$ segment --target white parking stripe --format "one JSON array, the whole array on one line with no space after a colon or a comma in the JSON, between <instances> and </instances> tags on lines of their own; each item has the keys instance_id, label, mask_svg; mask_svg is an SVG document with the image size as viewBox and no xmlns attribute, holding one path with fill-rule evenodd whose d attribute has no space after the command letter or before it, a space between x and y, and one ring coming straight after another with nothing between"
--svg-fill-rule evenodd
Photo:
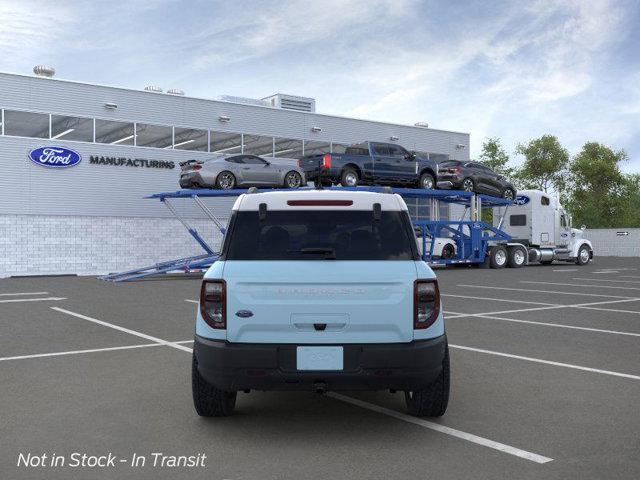
<instances>
[{"instance_id":1,"label":"white parking stripe","mask_svg":"<svg viewBox=\"0 0 640 480\"><path fill-rule=\"evenodd\" d=\"M189 299L185 299L185 302L188 302L198 304L199 302L200 301Z\"/></svg>"},{"instance_id":2,"label":"white parking stripe","mask_svg":"<svg viewBox=\"0 0 640 480\"><path fill-rule=\"evenodd\" d=\"M599 369L570 364L523 356L494 351L459 345L449 344L449 347L464 350L510 358L532 362L567 368L619 377L627 378L635 380L640 380L640 376L618 372Z\"/></svg>"},{"instance_id":3,"label":"white parking stripe","mask_svg":"<svg viewBox=\"0 0 640 480\"><path fill-rule=\"evenodd\" d=\"M331 398L379 413L442 433L489 448L537 463L542 464L552 461L553 459L517 448L469 433L416 417L408 415L383 407L357 399L340 394L331 392L326 395Z\"/></svg>"},{"instance_id":4,"label":"white parking stripe","mask_svg":"<svg viewBox=\"0 0 640 480\"><path fill-rule=\"evenodd\" d=\"M579 287L598 288L605 288L623 290L640 290L640 287L630 287L606 285L581 284L565 283L553 282L531 281L521 281L518 283L531 284L541 284L563 286Z\"/></svg>"},{"instance_id":5,"label":"white parking stripe","mask_svg":"<svg viewBox=\"0 0 640 480\"><path fill-rule=\"evenodd\" d=\"M38 358L59 356L80 354L124 350L140 348L163 346L163 344L157 343L150 343L148 344L143 344L123 346L80 350L68 351L26 355L7 357L0 357L0 361L4 361L28 359ZM186 341L171 342L176 344L191 343L194 341L192 340L184 340Z\"/></svg>"},{"instance_id":6,"label":"white parking stripe","mask_svg":"<svg viewBox=\"0 0 640 480\"><path fill-rule=\"evenodd\" d=\"M499 290L516 291L525 292L542 293L579 296L587 296L602 297L623 299L640 300L638 297L620 296L615 295L595 294L590 293L568 292L552 291L546 290L526 289L505 287L485 286L477 285L457 284L458 287L470 288L491 289Z\"/></svg>"},{"instance_id":7,"label":"white parking stripe","mask_svg":"<svg viewBox=\"0 0 640 480\"><path fill-rule=\"evenodd\" d=\"M500 302L517 303L537 305L556 306L556 304L540 302L525 301L519 300L504 299L496 298L483 297L463 295L447 294L442 294L441 292L440 296L445 297L472 299L492 301Z\"/></svg>"},{"instance_id":8,"label":"white parking stripe","mask_svg":"<svg viewBox=\"0 0 640 480\"><path fill-rule=\"evenodd\" d=\"M17 296L36 295L47 295L50 293L48 292L22 292L18 293L0 293L0 296Z\"/></svg>"},{"instance_id":9,"label":"white parking stripe","mask_svg":"<svg viewBox=\"0 0 640 480\"><path fill-rule=\"evenodd\" d=\"M16 303L26 302L49 301L56 301L65 300L68 298L64 297L45 297L43 298L30 298L10 299L6 299L0 300L0 303Z\"/></svg>"},{"instance_id":10,"label":"white parking stripe","mask_svg":"<svg viewBox=\"0 0 640 480\"><path fill-rule=\"evenodd\" d=\"M465 317L482 318L494 320L543 326L571 329L600 333L612 334L628 336L640 337L640 333L625 332L619 331L569 325L545 322L534 321L499 317L494 315L484 314L471 314L467 315L454 312L450 312L455 314L451 317L447 316L446 318L460 318Z\"/></svg>"},{"instance_id":11,"label":"white parking stripe","mask_svg":"<svg viewBox=\"0 0 640 480\"><path fill-rule=\"evenodd\" d=\"M598 278L588 278L572 277L572 280L587 281L605 282L618 283L623 283L640 284L640 281L628 280L617 280Z\"/></svg>"},{"instance_id":12,"label":"white parking stripe","mask_svg":"<svg viewBox=\"0 0 640 480\"><path fill-rule=\"evenodd\" d=\"M558 272L570 272L579 271L579 269L554 269L551 271Z\"/></svg>"},{"instance_id":13,"label":"white parking stripe","mask_svg":"<svg viewBox=\"0 0 640 480\"><path fill-rule=\"evenodd\" d=\"M56 307L49 307L53 310L91 322L133 335L164 345L191 353L192 349L183 346L174 342L171 342L155 337L133 330L103 321L64 309Z\"/></svg>"}]
</instances>

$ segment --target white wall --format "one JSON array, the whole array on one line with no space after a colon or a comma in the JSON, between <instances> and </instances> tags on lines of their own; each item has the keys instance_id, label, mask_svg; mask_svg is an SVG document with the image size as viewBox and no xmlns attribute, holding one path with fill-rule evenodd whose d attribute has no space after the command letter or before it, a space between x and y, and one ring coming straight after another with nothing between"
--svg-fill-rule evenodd
<instances>
[{"instance_id":1,"label":"white wall","mask_svg":"<svg viewBox=\"0 0 640 480\"><path fill-rule=\"evenodd\" d=\"M617 229L586 229L584 237L592 242L595 256L639 257L640 257L640 228L619 228ZM628 235L619 235L624 232L628 232Z\"/></svg>"}]
</instances>

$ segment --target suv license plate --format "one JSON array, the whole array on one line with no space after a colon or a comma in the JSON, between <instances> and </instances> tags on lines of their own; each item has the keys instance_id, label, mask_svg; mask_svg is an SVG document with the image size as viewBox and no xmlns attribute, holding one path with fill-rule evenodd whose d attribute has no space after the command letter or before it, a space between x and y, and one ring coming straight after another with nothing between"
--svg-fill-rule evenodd
<instances>
[{"instance_id":1,"label":"suv license plate","mask_svg":"<svg viewBox=\"0 0 640 480\"><path fill-rule=\"evenodd\" d=\"M297 359L296 357L297 370L333 371L343 370L343 357L344 359L343 347L315 347L299 346L297 349Z\"/></svg>"}]
</instances>

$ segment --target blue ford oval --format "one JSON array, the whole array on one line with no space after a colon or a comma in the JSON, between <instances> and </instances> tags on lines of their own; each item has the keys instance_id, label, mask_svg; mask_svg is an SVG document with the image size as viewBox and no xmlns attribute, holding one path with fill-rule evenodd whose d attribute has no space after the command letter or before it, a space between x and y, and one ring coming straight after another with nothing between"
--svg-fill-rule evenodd
<instances>
[{"instance_id":1,"label":"blue ford oval","mask_svg":"<svg viewBox=\"0 0 640 480\"><path fill-rule=\"evenodd\" d=\"M44 167L63 168L74 166L81 162L82 158L80 154L73 150L63 147L58 147L48 146L34 149L29 152L29 159L33 162Z\"/></svg>"}]
</instances>

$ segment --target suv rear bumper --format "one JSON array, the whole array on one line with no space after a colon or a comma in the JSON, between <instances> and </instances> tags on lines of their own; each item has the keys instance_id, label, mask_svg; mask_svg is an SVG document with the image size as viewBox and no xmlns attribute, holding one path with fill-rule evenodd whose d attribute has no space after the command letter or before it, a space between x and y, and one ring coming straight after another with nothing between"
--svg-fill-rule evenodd
<instances>
[{"instance_id":1,"label":"suv rear bumper","mask_svg":"<svg viewBox=\"0 0 640 480\"><path fill-rule=\"evenodd\" d=\"M440 374L447 344L446 334L438 338L395 344L343 344L344 351L344 371L300 371L296 369L296 344L238 344L195 336L194 350L200 374L207 382L222 390L233 391L250 389L261 390L299 390L308 391L320 388L330 391L343 390L418 390L426 387Z\"/></svg>"}]
</instances>

